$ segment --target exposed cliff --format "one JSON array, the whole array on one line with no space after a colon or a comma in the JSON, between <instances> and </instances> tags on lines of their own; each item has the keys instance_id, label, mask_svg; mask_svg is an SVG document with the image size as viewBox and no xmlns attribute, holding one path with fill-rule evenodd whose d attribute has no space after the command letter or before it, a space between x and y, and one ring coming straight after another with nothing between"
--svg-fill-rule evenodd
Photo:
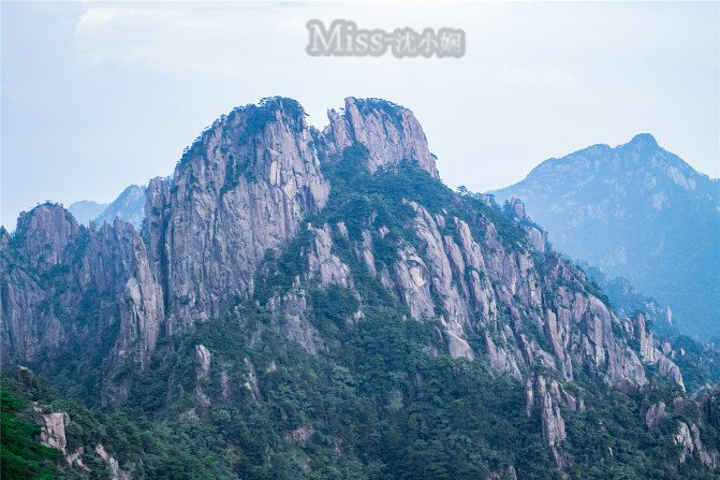
<instances>
[{"instance_id":1,"label":"exposed cliff","mask_svg":"<svg viewBox=\"0 0 720 480\"><path fill-rule=\"evenodd\" d=\"M171 179L154 179L148 189L145 236L148 242L151 260L163 283L169 334L189 328L195 320L203 320L220 315L231 300L248 298L253 292L253 274L268 249L286 245L297 233L300 221L308 214L319 211L327 201L329 186L321 173L314 132L308 128L301 106L289 99L269 99L261 104L238 108L212 125L184 155Z\"/></svg>"},{"instance_id":2,"label":"exposed cliff","mask_svg":"<svg viewBox=\"0 0 720 480\"><path fill-rule=\"evenodd\" d=\"M358 99L351 97L345 99L345 108L339 112L335 110L328 110L329 124L322 133L327 144L327 155L340 157L344 149L358 143L365 145L369 151L368 159L366 165L370 173L375 173L379 168L396 166L401 160L413 160L433 177L439 178L434 157L429 150L427 140L421 125L410 110L383 100L375 99Z\"/></svg>"},{"instance_id":3,"label":"exposed cliff","mask_svg":"<svg viewBox=\"0 0 720 480\"><path fill-rule=\"evenodd\" d=\"M273 465L272 457L258 452L312 449L314 444L362 459L364 454L402 470L402 461L377 450L373 440L341 426L343 415L361 416L392 437L396 450L413 456L428 444L411 444L394 429L412 431L416 442L425 441L422 431L443 432L442 417L481 411L543 451L534 465L517 456L509 465L482 459L472 464L473 478L552 468L568 473L585 465L572 440L596 419L585 413L585 397L597 402L607 391L621 394L634 414L632 426L650 430L662 421L662 408L640 413L639 398L661 386L685 399L682 373L667 350L653 336L643 315L617 316L596 284L549 246L546 233L529 219L520 201L501 208L486 196L452 192L440 182L422 127L409 110L384 101L347 99L344 112L329 111L330 124L322 133L308 126L301 106L290 99L274 98L236 109L210 126L185 153L171 177L149 182L142 233L118 219L97 229L81 226L59 205L42 205L22 215L12 236L0 231L3 362L35 364L50 377L72 385L74 376L94 373L76 393L103 392L105 401L116 407L128 406L189 425L214 425L228 442L258 449L252 460L246 452L227 462ZM451 427L455 447L440 462L462 455L468 444L504 456L518 447L486 438L482 415L465 422L456 418ZM268 438L252 439L251 429L274 432ZM503 396L492 399L492 384L501 389ZM602 452L602 461L614 461L612 452ZM702 425L699 419L687 417L686 425ZM669 444L674 436L652 433ZM88 445L104 460L104 450Z\"/></svg>"},{"instance_id":4,"label":"exposed cliff","mask_svg":"<svg viewBox=\"0 0 720 480\"><path fill-rule=\"evenodd\" d=\"M145 245L132 226L119 221L96 230L79 226L72 216L59 205L44 204L21 216L14 236L0 249L0 268L3 277L2 292L2 363L22 362L40 365L43 372L56 371L57 360L78 348L82 348L85 355L75 357L69 365L76 375L99 367L108 373L127 361L144 367L154 347L164 320L162 292L149 262Z\"/></svg>"}]
</instances>

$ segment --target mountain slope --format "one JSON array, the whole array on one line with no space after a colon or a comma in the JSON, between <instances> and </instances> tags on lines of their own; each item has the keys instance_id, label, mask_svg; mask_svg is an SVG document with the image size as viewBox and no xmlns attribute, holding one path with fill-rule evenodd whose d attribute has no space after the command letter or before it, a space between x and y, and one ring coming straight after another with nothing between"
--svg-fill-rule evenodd
<instances>
[{"instance_id":1,"label":"mountain slope","mask_svg":"<svg viewBox=\"0 0 720 480\"><path fill-rule=\"evenodd\" d=\"M622 278L608 279L598 267L580 265L583 269L598 285L607 295L615 310L619 314L628 316L637 311L641 311L646 315L648 322L652 322L654 332L663 338L672 338L678 336L680 332L674 323L672 310L668 305L660 303L651 298L646 297L636 290L629 280Z\"/></svg>"},{"instance_id":2,"label":"mountain slope","mask_svg":"<svg viewBox=\"0 0 720 480\"><path fill-rule=\"evenodd\" d=\"M546 234L525 216L519 203L502 210L487 197L456 193L441 184L421 126L409 110L381 100L347 99L343 112L329 112L330 123L322 133L307 126L301 106L290 99L276 98L236 109L209 127L185 153L171 178L151 180L147 191L146 218L141 235L120 219L97 230L80 226L62 207L48 203L22 215L13 237L0 230L3 364L28 364L68 395L81 396L91 407L131 413L150 431L201 443L206 449L202 458L182 458L173 466L174 478L212 477L216 471L228 478L563 478L621 478L629 473L644 478L712 478L719 462L713 418L685 394L681 370L661 349L641 315L617 317L596 285L547 245ZM104 440L126 471L138 478L154 478L172 462L164 441L151 436L140 451L118 436ZM95 440L87 436L86 451Z\"/></svg>"},{"instance_id":3,"label":"mountain slope","mask_svg":"<svg viewBox=\"0 0 720 480\"><path fill-rule=\"evenodd\" d=\"M660 342L662 350L680 367L683 373L683 378L689 392L696 393L705 389L712 389L712 386L720 384L720 351L717 345L710 342L703 344L679 332L673 321L673 313L669 306L658 302L651 298L645 297L634 288L626 278L608 279L598 268L585 266L582 267L587 273L607 295L615 311L621 316L631 316L638 312L642 312L648 325L653 331L656 337Z\"/></svg>"},{"instance_id":4,"label":"mountain slope","mask_svg":"<svg viewBox=\"0 0 720 480\"><path fill-rule=\"evenodd\" d=\"M144 216L144 207L146 202L145 187L141 187L136 185L131 185L124 190L114 201L107 205L105 209L93 218L94 222L99 225L106 223L111 223L118 217L125 222L132 224L139 232Z\"/></svg>"},{"instance_id":5,"label":"mountain slope","mask_svg":"<svg viewBox=\"0 0 720 480\"><path fill-rule=\"evenodd\" d=\"M625 277L641 291L671 305L676 314L677 324L684 331L705 339L720 335L720 321L712 300L720 297L720 184L695 171L677 156L660 148L651 135L641 134L627 144L612 148L606 145L597 145L558 159L550 159L539 165L521 183L493 192L500 202L516 196L526 204L529 214L549 231L552 242L561 250L578 259L600 268L608 277Z\"/></svg>"}]
</instances>

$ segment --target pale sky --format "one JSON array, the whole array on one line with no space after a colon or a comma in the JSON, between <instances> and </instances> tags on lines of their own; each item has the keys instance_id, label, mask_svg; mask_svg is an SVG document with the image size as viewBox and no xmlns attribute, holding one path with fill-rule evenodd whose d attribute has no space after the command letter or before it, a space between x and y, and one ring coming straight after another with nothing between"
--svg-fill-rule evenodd
<instances>
[{"instance_id":1,"label":"pale sky","mask_svg":"<svg viewBox=\"0 0 720 480\"><path fill-rule=\"evenodd\" d=\"M170 175L183 150L217 116L266 96L285 95L301 101L318 129L326 124L326 109L341 107L346 96L384 98L412 109L423 125L445 184L483 192L520 181L538 163L597 143L622 144L641 132L651 132L663 147L678 154L700 172L720 177L720 3L628 3L306 3L123 2L27 3L2 1L1 128L1 223L13 230L18 213L48 199L68 205L77 200L112 201L128 184L145 184L151 177ZM335 19L351 19L361 28L463 28L467 34L467 53L462 59L426 59L309 57L304 51L308 40L307 21L316 18L329 23Z\"/></svg>"}]
</instances>

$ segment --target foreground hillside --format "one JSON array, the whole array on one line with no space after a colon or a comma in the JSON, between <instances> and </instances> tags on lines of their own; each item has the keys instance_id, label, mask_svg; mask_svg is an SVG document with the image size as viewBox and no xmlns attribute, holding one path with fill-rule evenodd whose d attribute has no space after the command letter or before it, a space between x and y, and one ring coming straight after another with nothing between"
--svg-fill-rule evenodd
<instances>
[{"instance_id":1,"label":"foreground hillside","mask_svg":"<svg viewBox=\"0 0 720 480\"><path fill-rule=\"evenodd\" d=\"M64 473L81 478L107 474L115 478L372 479L553 478L715 478L718 466L718 403L714 394L688 399L681 370L654 337L641 313L619 318L597 285L547 245L546 234L526 216L520 202L499 206L487 197L452 192L441 183L422 128L409 110L381 100L347 99L344 111L329 111L330 125L322 132L307 126L302 107L290 99L275 98L234 110L207 129L185 153L172 177L149 182L142 232L119 220L96 229L83 227L61 206L46 203L20 216L16 233L0 232L2 283L2 352L4 366L23 365L48 379L70 402L26 388L29 381L3 382L47 416L54 413L52 431L64 431Z\"/></svg>"}]
</instances>

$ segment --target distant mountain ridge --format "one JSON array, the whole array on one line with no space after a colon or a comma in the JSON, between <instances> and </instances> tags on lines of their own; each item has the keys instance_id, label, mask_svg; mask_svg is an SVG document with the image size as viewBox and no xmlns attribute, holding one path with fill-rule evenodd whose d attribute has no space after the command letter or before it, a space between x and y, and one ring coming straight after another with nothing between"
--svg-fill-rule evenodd
<instances>
[{"instance_id":1,"label":"distant mountain ridge","mask_svg":"<svg viewBox=\"0 0 720 480\"><path fill-rule=\"evenodd\" d=\"M119 195L117 199L110 203L104 211L94 219L95 224L99 226L106 222L111 224L117 217L126 222L130 223L139 231L144 217L144 207L146 202L145 193L147 186L130 185Z\"/></svg>"},{"instance_id":2,"label":"distant mountain ridge","mask_svg":"<svg viewBox=\"0 0 720 480\"><path fill-rule=\"evenodd\" d=\"M109 204L98 203L98 202L87 200L82 200L71 204L68 209L79 223L85 225L89 225L89 222L94 220L105 211Z\"/></svg>"},{"instance_id":3,"label":"distant mountain ridge","mask_svg":"<svg viewBox=\"0 0 720 480\"><path fill-rule=\"evenodd\" d=\"M91 221L98 227L105 223L112 223L116 217L123 221L131 224L139 231L141 227L144 216L144 207L146 202L145 193L147 186L130 185L113 201L108 204L102 204L92 201L85 200L73 203L68 207L68 211L73 214L78 223L88 226Z\"/></svg>"},{"instance_id":4,"label":"distant mountain ridge","mask_svg":"<svg viewBox=\"0 0 720 480\"><path fill-rule=\"evenodd\" d=\"M628 143L614 148L604 145L595 145L558 159L549 159L532 170L524 180L512 186L492 192L500 202L516 197L524 202L531 217L548 230L550 239L558 249L581 261L597 266L609 277L625 277L642 292L672 306L680 329L697 337L720 336L720 320L715 304L720 295L720 183L695 170L676 155L661 148L651 134L639 134Z\"/></svg>"}]
</instances>

